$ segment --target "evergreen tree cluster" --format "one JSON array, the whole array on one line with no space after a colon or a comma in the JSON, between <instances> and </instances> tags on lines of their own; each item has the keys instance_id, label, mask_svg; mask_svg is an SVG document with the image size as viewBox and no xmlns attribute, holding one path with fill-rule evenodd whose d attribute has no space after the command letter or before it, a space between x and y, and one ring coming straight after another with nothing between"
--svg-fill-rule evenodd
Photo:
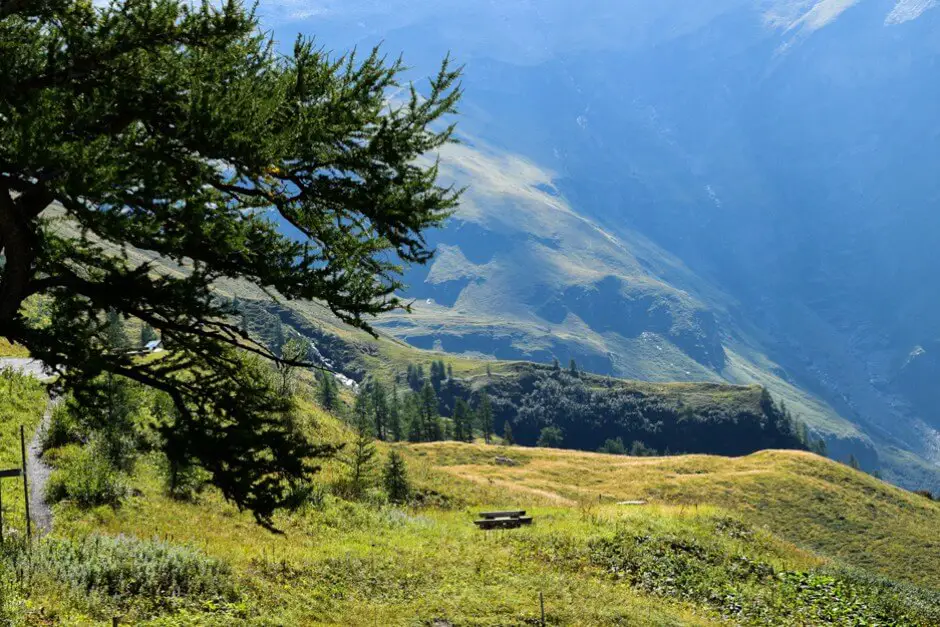
<instances>
[{"instance_id":1,"label":"evergreen tree cluster","mask_svg":"<svg viewBox=\"0 0 940 627\"><path fill-rule=\"evenodd\" d=\"M367 408L376 438L391 442L399 441L424 442L447 440L471 442L477 437L482 437L486 443L491 443L494 432L494 413L489 395L485 392L465 396L455 395L456 383L452 368L442 360L432 362L428 374L421 364L409 364L406 373L407 390L401 395L395 386L388 388L379 381L369 379L362 387L358 397L368 399ZM323 397L328 386L321 385L321 405L329 409ZM443 402L439 394L445 395L449 402Z\"/></svg>"},{"instance_id":2,"label":"evergreen tree cluster","mask_svg":"<svg viewBox=\"0 0 940 627\"><path fill-rule=\"evenodd\" d=\"M469 402L475 413L475 434L486 439L494 433L522 445L556 447L595 451L602 448L617 453L648 455L657 452L680 452L740 455L768 448L808 449L825 453L825 443L811 434L806 426L765 393L757 399L742 390L741 403L732 398L706 402L642 392L614 381L582 373L576 367L563 368L557 363L548 367L520 366L514 376L486 377L482 395L479 380L449 379L441 386L440 412L451 417L456 431L463 413L455 410L459 401Z\"/></svg>"}]
</instances>

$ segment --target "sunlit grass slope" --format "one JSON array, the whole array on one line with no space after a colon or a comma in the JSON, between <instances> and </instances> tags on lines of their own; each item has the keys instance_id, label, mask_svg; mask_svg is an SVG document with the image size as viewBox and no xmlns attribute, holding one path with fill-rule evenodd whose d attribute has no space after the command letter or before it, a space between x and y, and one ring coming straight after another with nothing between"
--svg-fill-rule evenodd
<instances>
[{"instance_id":1,"label":"sunlit grass slope","mask_svg":"<svg viewBox=\"0 0 940 627\"><path fill-rule=\"evenodd\" d=\"M534 501L574 505L587 501L607 503L629 500L647 500L652 503L691 507L708 504L724 508L799 545L854 566L866 568L894 578L935 587L940 586L940 546L935 537L940 524L940 503L895 487L859 471L809 453L793 451L765 451L737 459L698 455L661 458L637 458L547 449L510 448L442 443L412 446L412 455L442 468L452 475L502 490L507 501L523 504ZM497 453L520 461L518 466L496 465L493 460Z\"/></svg>"},{"instance_id":2,"label":"sunlit grass slope","mask_svg":"<svg viewBox=\"0 0 940 627\"><path fill-rule=\"evenodd\" d=\"M392 446L404 452L417 498L408 508L388 505L379 494L360 502L344 501L334 495L347 472L340 461L327 461L317 477L313 497L298 511L277 517L278 534L266 530L210 490L190 504L165 497L157 458L144 458L133 480L134 494L122 507L81 511L67 504L57 506L54 536L79 538L98 533L163 541L230 564L236 598L150 600L89 595L66 584L47 583L34 589L30 614L61 625L107 624L117 614L129 625L538 625L540 591L544 596L549 625L856 624L843 619L857 615L880 624L928 625L940 615L940 606L929 592L845 574L828 556L839 556L856 566L869 564L896 577L931 584L930 565L934 555L926 540L939 515L934 505L837 465L802 454L767 452L736 460L701 456L635 459L544 449L441 443L379 446L380 462ZM520 506L536 517L532 528L482 533L471 523L480 510ZM322 441L349 442L350 434L340 421L305 402L304 425ZM872 505L885 513L867 528L855 527ZM509 456L518 466L496 466L495 456ZM649 500L647 505L620 505L619 500Z\"/></svg>"}]
</instances>

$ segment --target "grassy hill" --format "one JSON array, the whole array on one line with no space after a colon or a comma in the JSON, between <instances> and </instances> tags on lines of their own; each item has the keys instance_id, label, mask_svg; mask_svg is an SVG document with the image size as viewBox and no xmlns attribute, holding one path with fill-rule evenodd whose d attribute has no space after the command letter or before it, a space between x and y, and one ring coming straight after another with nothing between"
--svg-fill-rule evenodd
<instances>
[{"instance_id":1,"label":"grassy hill","mask_svg":"<svg viewBox=\"0 0 940 627\"><path fill-rule=\"evenodd\" d=\"M939 555L927 535L940 521L939 506L835 463L800 453L771 451L737 459L699 456L637 459L545 449L442 443L397 446L406 458L415 496L407 507L388 505L379 489L357 502L336 496L347 471L339 461L326 462L303 506L276 519L280 534L265 531L210 490L191 503L172 499L164 494L159 461L154 455L141 461L132 481L133 493L121 507L84 510L66 502L56 507L55 532L34 549L30 599L25 612L32 624L102 624L119 614L126 623L145 625L539 625L539 592L544 596L547 625L884 624L932 625L940 618L940 598L926 588L937 583L929 568ZM532 528L494 532L479 532L472 523L478 510L522 506L536 517ZM304 402L305 423L321 439L344 443L351 437L341 422ZM177 594L142 594L141 589L155 590L174 584ZM511 457L518 466L496 466L496 455ZM624 499L647 499L647 505L618 505Z\"/></svg>"},{"instance_id":2,"label":"grassy hill","mask_svg":"<svg viewBox=\"0 0 940 627\"><path fill-rule=\"evenodd\" d=\"M898 488L849 467L806 452L769 450L738 458L692 455L663 458L636 458L546 449L513 448L499 453L521 461L519 466L496 465L490 447L443 444L414 446L413 454L459 478L504 489L518 505L531 500L575 506L585 502L608 504L630 500L645 500L650 503L691 508L713 506L737 513L743 519L818 554L911 583L940 587L940 573L929 565L940 556L940 546L936 541L935 526L940 519L940 503Z\"/></svg>"}]
</instances>

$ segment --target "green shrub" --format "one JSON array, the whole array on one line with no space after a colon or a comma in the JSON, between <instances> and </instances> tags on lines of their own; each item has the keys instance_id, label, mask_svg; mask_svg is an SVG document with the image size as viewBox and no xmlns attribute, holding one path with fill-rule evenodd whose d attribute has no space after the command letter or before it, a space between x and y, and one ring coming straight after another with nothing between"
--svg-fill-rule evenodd
<instances>
[{"instance_id":1,"label":"green shrub","mask_svg":"<svg viewBox=\"0 0 940 627\"><path fill-rule=\"evenodd\" d=\"M82 439L80 426L64 402L55 405L49 423L41 433L41 448L44 453L52 449L63 447L67 445L80 443Z\"/></svg>"},{"instance_id":2,"label":"green shrub","mask_svg":"<svg viewBox=\"0 0 940 627\"><path fill-rule=\"evenodd\" d=\"M0 625L7 627L18 627L25 624L25 617L26 605L16 580L15 572L5 561L0 567Z\"/></svg>"},{"instance_id":3,"label":"green shrub","mask_svg":"<svg viewBox=\"0 0 940 627\"><path fill-rule=\"evenodd\" d=\"M22 551L18 557L29 569L33 577L50 579L67 587L77 594L111 597L119 600L140 597L158 602L162 599L186 597L203 598L219 597L234 599L234 589L228 565L193 549L158 541L144 541L133 538L95 535L77 539L46 538L34 545L29 557Z\"/></svg>"},{"instance_id":4,"label":"green shrub","mask_svg":"<svg viewBox=\"0 0 940 627\"><path fill-rule=\"evenodd\" d=\"M68 500L83 508L87 508L102 505L118 505L127 492L123 477L111 464L107 456L101 453L98 446L93 443L84 447L72 445L63 448L55 457L56 470L52 473L47 484L45 497L48 502L53 503Z\"/></svg>"}]
</instances>

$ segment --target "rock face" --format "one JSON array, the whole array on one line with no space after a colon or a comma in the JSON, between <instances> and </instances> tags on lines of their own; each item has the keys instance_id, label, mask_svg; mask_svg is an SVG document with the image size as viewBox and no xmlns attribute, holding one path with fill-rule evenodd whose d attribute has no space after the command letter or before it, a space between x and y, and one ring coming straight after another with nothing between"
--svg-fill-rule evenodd
<instances>
[{"instance_id":1,"label":"rock face","mask_svg":"<svg viewBox=\"0 0 940 627\"><path fill-rule=\"evenodd\" d=\"M936 275L940 217L934 206L940 194L940 121L935 104L940 98L940 9L927 0L739 0L634 2L548 0L506 3L352 0L320 13L310 27L329 49L383 42L425 72L448 50L467 65L462 144L443 151L445 175L471 187L458 216L433 239L444 246L434 266L410 274L411 295L420 299L413 318L388 318L387 330L418 345L511 358L577 360L596 371L649 379L723 380L766 385L839 450L859 452L896 482L920 483L940 457L934 358L940 296ZM898 452L913 451L919 459L915 473ZM915 345L926 351L908 359Z\"/></svg>"}]
</instances>

